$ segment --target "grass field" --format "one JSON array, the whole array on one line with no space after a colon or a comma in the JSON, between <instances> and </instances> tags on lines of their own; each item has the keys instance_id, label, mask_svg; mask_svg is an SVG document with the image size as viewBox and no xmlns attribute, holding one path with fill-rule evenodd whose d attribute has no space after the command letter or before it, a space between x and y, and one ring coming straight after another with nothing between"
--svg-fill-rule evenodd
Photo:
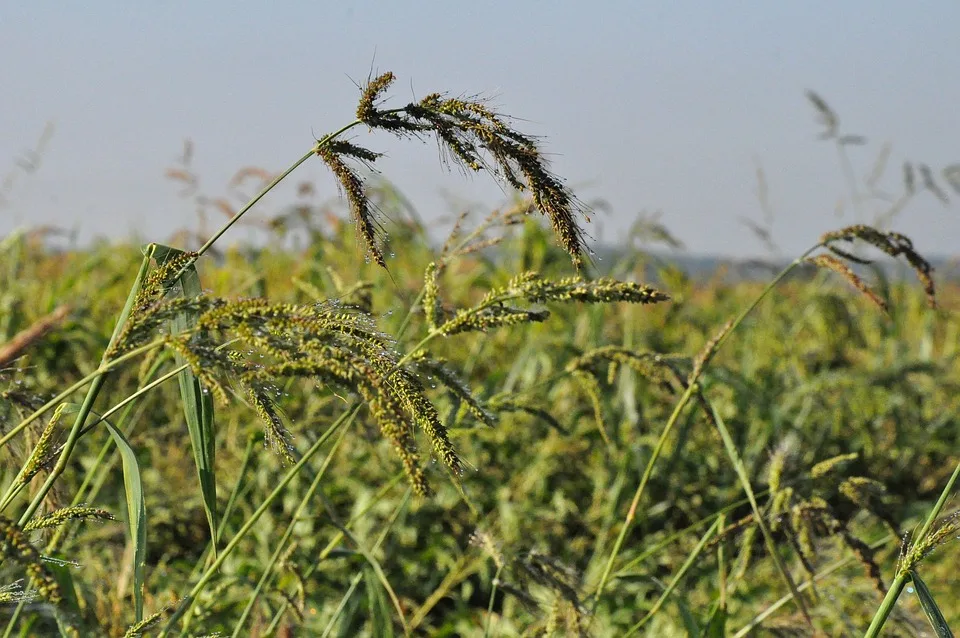
<instances>
[{"instance_id":1,"label":"grass field","mask_svg":"<svg viewBox=\"0 0 960 638\"><path fill-rule=\"evenodd\" d=\"M528 191L500 211L460 219L446 246L436 246L408 204L389 189L365 190L351 161L374 162L376 154L334 135L323 138L303 157L327 162L346 194L345 211L314 203L305 184L302 205L284 213L255 211L270 239L258 249L179 237L202 254L120 243L53 251L43 231L12 234L0 243L0 425L2 433L3 636L25 635L654 636L863 635L950 635L935 623L960 624L954 539L960 531L951 496L960 442L960 295L955 282L929 279L924 259L903 236L856 225L810 240L811 250L770 283L697 280L639 250L593 264L581 241L576 200L547 172L532 143L479 105L432 97L406 109L380 110L377 103L388 81L376 77L364 91L356 122L402 135L434 134L469 170L480 155ZM899 260L919 277L902 281L853 263L872 253ZM656 288L642 283L655 270Z\"/></svg>"}]
</instances>

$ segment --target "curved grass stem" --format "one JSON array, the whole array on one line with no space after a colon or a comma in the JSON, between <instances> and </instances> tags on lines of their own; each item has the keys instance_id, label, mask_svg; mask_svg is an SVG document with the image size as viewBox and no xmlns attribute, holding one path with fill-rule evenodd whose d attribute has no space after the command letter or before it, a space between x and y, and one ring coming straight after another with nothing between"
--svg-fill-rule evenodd
<instances>
[{"instance_id":1,"label":"curved grass stem","mask_svg":"<svg viewBox=\"0 0 960 638\"><path fill-rule=\"evenodd\" d=\"M678 421L681 414L695 393L698 376L703 370L699 370L689 379L688 386L678 401L659 436L631 501L630 506L594 594L593 605L595 609L614 569L614 565L629 532L635 520L640 501L652 475L655 466L665 446L667 438ZM713 349L714 354L722 347L729 337L784 278L804 261L809 255L820 247L819 243L806 251L781 271L761 292L755 300L738 315L734 321L729 324L719 336Z\"/></svg>"},{"instance_id":2,"label":"curved grass stem","mask_svg":"<svg viewBox=\"0 0 960 638\"><path fill-rule=\"evenodd\" d=\"M333 444L321 467L307 491L301 499L265 568L234 627L232 638L238 637L261 593L269 582L273 575L274 569L289 541L297 524L301 519L307 507L311 502L331 462L344 439L348 429L344 427L337 439Z\"/></svg>"},{"instance_id":3,"label":"curved grass stem","mask_svg":"<svg viewBox=\"0 0 960 638\"><path fill-rule=\"evenodd\" d=\"M196 251L196 258L202 255L207 251L245 214L265 196L301 165L336 137L362 123L358 119L329 134L318 140L313 147L272 180L240 209ZM192 264L194 260L184 266L184 270Z\"/></svg>"},{"instance_id":4,"label":"curved grass stem","mask_svg":"<svg viewBox=\"0 0 960 638\"><path fill-rule=\"evenodd\" d=\"M906 584L910 580L909 567L898 565L898 571L885 596L874 616L865 634L865 638L875 638L879 633L893 609ZM928 515L921 529L915 536L912 543L914 545L923 541L946 505L956 483L960 476L960 463L958 463L947 483L944 487L936 503Z\"/></svg>"},{"instance_id":5,"label":"curved grass stem","mask_svg":"<svg viewBox=\"0 0 960 638\"><path fill-rule=\"evenodd\" d=\"M202 592L228 556L230 556L254 525L272 505L275 500L283 493L289 484L338 429L354 419L359 412L360 404L343 413L303 455L300 459L286 474L252 514L207 569L194 586L181 602L158 636L166 636Z\"/></svg>"},{"instance_id":6,"label":"curved grass stem","mask_svg":"<svg viewBox=\"0 0 960 638\"><path fill-rule=\"evenodd\" d=\"M138 356L163 345L165 340L161 338L134 349L116 358L103 363L95 370L79 380L41 406L3 436L0 440L0 447L4 446L7 442L48 411L56 406L75 392L89 384L96 379L106 373L116 369L130 360Z\"/></svg>"}]
</instances>

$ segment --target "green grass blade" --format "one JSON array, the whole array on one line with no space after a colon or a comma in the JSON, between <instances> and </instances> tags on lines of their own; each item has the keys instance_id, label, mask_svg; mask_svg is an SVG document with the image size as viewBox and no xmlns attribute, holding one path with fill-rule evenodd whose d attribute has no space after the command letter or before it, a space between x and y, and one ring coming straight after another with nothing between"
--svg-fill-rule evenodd
<instances>
[{"instance_id":1,"label":"green grass blade","mask_svg":"<svg viewBox=\"0 0 960 638\"><path fill-rule=\"evenodd\" d=\"M128 517L128 527L131 540L134 544L134 567L133 565L135 613L136 622L143 620L143 597L145 581L144 577L146 556L146 511L140 470L135 452L121 431L106 420L104 424L108 429L117 446L121 458Z\"/></svg>"},{"instance_id":2,"label":"green grass blade","mask_svg":"<svg viewBox=\"0 0 960 638\"><path fill-rule=\"evenodd\" d=\"M678 593L675 601L678 607L679 615L688 636L692 638L699 638L700 634L700 629L696 619L690 608L689 601L686 594Z\"/></svg>"},{"instance_id":3,"label":"green grass blade","mask_svg":"<svg viewBox=\"0 0 960 638\"><path fill-rule=\"evenodd\" d=\"M142 247L143 259L137 275L131 288L120 315L117 320L112 334L109 343L107 350L114 344L130 315L138 293L149 268L149 264L154 252L155 244L149 244Z\"/></svg>"},{"instance_id":4,"label":"green grass blade","mask_svg":"<svg viewBox=\"0 0 960 638\"><path fill-rule=\"evenodd\" d=\"M354 543L358 552L363 556L372 572L377 578L382 589L388 595L396 613L405 635L409 635L409 626L405 616L401 603L380 563L373 554L373 550L367 550L345 527L341 526L340 531L344 533L346 537Z\"/></svg>"},{"instance_id":5,"label":"green grass blade","mask_svg":"<svg viewBox=\"0 0 960 638\"><path fill-rule=\"evenodd\" d=\"M378 577L371 568L367 566L364 570L364 579L366 586L368 605L368 611L372 635L385 638L391 638L395 635L393 624L390 617L391 605L378 581Z\"/></svg>"},{"instance_id":6,"label":"green grass blade","mask_svg":"<svg viewBox=\"0 0 960 638\"><path fill-rule=\"evenodd\" d=\"M118 449L121 459L128 519L128 528L131 541L134 545L133 570L134 584L133 582L136 622L140 622L143 618L144 601L143 597L145 564L147 551L146 538L146 518L145 501L139 464L135 452L123 433L109 420L104 419L103 423L108 429ZM76 404L65 404L65 413L79 412L81 406Z\"/></svg>"},{"instance_id":7,"label":"green grass blade","mask_svg":"<svg viewBox=\"0 0 960 638\"><path fill-rule=\"evenodd\" d=\"M746 467L726 424L713 404L702 392L698 392L697 397L701 405L718 431L727 453L744 491L750 501L756 522L762 534L770 556L773 560L775 566L791 593L794 601L807 623L813 629L813 622L806 604L779 553L771 531L765 520L757 502Z\"/></svg>"},{"instance_id":8,"label":"green grass blade","mask_svg":"<svg viewBox=\"0 0 960 638\"><path fill-rule=\"evenodd\" d=\"M78 621L81 617L81 611L77 591L72 572L73 566L69 564L64 556L58 555L56 561L49 561L46 565L60 586L63 597L60 607L54 615L60 635L68 636L73 621Z\"/></svg>"},{"instance_id":9,"label":"green grass blade","mask_svg":"<svg viewBox=\"0 0 960 638\"><path fill-rule=\"evenodd\" d=\"M216 505L215 442L214 408L212 395L204 392L199 382L191 370L187 369L178 375L181 397L199 479L202 499L212 538L218 539L218 519ZM189 265L180 277L180 295L190 298L203 294L199 276L194 265ZM170 322L171 334L182 332L195 324L196 316L189 313L181 313ZM154 257L161 264L183 253L177 249L158 244L154 246ZM175 364L179 366L187 363L177 354ZM216 556L216 545L214 541L214 556Z\"/></svg>"},{"instance_id":10,"label":"green grass blade","mask_svg":"<svg viewBox=\"0 0 960 638\"><path fill-rule=\"evenodd\" d=\"M910 577L914 585L918 599L934 631L939 638L953 638L954 634L950 629L946 620L935 600L932 593L921 578L916 570L910 570Z\"/></svg>"},{"instance_id":11,"label":"green grass blade","mask_svg":"<svg viewBox=\"0 0 960 638\"><path fill-rule=\"evenodd\" d=\"M727 611L725 606L719 604L719 600L712 610L702 634L702 638L724 638L726 635Z\"/></svg>"},{"instance_id":12,"label":"green grass blade","mask_svg":"<svg viewBox=\"0 0 960 638\"><path fill-rule=\"evenodd\" d=\"M627 631L625 636L633 635L637 632L650 620L656 615L662 606L676 589L680 581L694 565L709 541L719 530L720 520L718 517L703 535L678 571L673 577L656 602L643 618Z\"/></svg>"}]
</instances>

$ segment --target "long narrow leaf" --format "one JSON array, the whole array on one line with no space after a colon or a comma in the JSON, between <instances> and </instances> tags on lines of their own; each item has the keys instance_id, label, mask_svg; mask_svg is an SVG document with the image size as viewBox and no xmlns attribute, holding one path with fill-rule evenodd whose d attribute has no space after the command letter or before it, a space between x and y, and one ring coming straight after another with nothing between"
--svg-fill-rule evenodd
<instances>
[{"instance_id":1,"label":"long narrow leaf","mask_svg":"<svg viewBox=\"0 0 960 638\"><path fill-rule=\"evenodd\" d=\"M130 540L134 545L133 570L133 584L136 622L140 622L143 617L144 597L144 578L147 549L146 532L146 518L145 501L139 465L135 452L123 433L106 418L103 422L108 429L118 449L121 459ZM65 405L64 413L79 412L80 404L70 403Z\"/></svg>"},{"instance_id":2,"label":"long narrow leaf","mask_svg":"<svg viewBox=\"0 0 960 638\"><path fill-rule=\"evenodd\" d=\"M910 577L915 587L920 604L926 614L931 625L938 638L953 638L954 635L950 629L946 620L943 614L936 603L932 593L921 578L916 570L910 570Z\"/></svg>"},{"instance_id":3,"label":"long narrow leaf","mask_svg":"<svg viewBox=\"0 0 960 638\"><path fill-rule=\"evenodd\" d=\"M153 250L155 245L150 244L142 247L142 252L144 256L136 277L132 285L124 306L118 318L109 342L111 347L118 337L129 317L136 299L148 270Z\"/></svg>"},{"instance_id":4,"label":"long narrow leaf","mask_svg":"<svg viewBox=\"0 0 960 638\"><path fill-rule=\"evenodd\" d=\"M212 396L203 392L201 385L191 370L187 369L180 373L178 377L183 407L198 474L203 504L213 540L214 555L216 556L216 540L218 536L218 518L216 504L215 443L214 409ZM199 296L203 292L195 266L191 265L184 271L179 281L180 287L179 294L188 298ZM192 327L198 319L194 313L182 312L169 322L171 333L176 334ZM177 249L157 244L154 248L154 256L160 265L183 253ZM186 362L177 354L176 359L177 366L182 365Z\"/></svg>"},{"instance_id":5,"label":"long narrow leaf","mask_svg":"<svg viewBox=\"0 0 960 638\"><path fill-rule=\"evenodd\" d=\"M370 628L373 635L384 638L394 638L394 629L390 614L391 610L390 603L385 595L376 575L369 566L363 569L368 603Z\"/></svg>"},{"instance_id":6,"label":"long narrow leaf","mask_svg":"<svg viewBox=\"0 0 960 638\"><path fill-rule=\"evenodd\" d=\"M134 544L133 586L135 606L136 622L143 620L143 610L144 576L146 556L146 510L139 465L134 451L122 432L107 420L104 424L108 429L117 446L121 458L128 517L128 527L131 540Z\"/></svg>"},{"instance_id":7,"label":"long narrow leaf","mask_svg":"<svg viewBox=\"0 0 960 638\"><path fill-rule=\"evenodd\" d=\"M726 635L726 625L728 614L725 606L719 604L719 600L713 607L702 634L702 638L724 638Z\"/></svg>"}]
</instances>

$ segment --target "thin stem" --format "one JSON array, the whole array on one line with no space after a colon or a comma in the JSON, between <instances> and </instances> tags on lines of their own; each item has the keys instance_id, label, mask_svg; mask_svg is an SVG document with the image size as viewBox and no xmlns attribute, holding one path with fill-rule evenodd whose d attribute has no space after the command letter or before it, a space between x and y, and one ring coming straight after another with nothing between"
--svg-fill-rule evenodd
<instances>
[{"instance_id":1,"label":"thin stem","mask_svg":"<svg viewBox=\"0 0 960 638\"><path fill-rule=\"evenodd\" d=\"M251 199L229 220L202 245L196 252L197 257L201 256L211 248L216 241L223 235L246 213L274 188L302 164L315 154L320 144L318 143L281 173L272 180Z\"/></svg>"},{"instance_id":2,"label":"thin stem","mask_svg":"<svg viewBox=\"0 0 960 638\"><path fill-rule=\"evenodd\" d=\"M718 518L706 531L669 584L651 608L643 618L627 631L624 637L633 635L643 627L649 620L653 618L676 588L683 577L689 570L700 555L710 539L718 532L721 520Z\"/></svg>"},{"instance_id":3,"label":"thin stem","mask_svg":"<svg viewBox=\"0 0 960 638\"><path fill-rule=\"evenodd\" d=\"M385 540L390 530L397 520L409 501L413 489L408 487L401 501L384 527L376 542L369 551L371 554L379 549L379 548ZM333 616L328 623L322 635L322 638L328 636L333 629L335 623L345 608L347 603L363 577L363 572L359 572L352 580L350 585L341 600Z\"/></svg>"},{"instance_id":4,"label":"thin stem","mask_svg":"<svg viewBox=\"0 0 960 638\"><path fill-rule=\"evenodd\" d=\"M329 134L318 140L312 148L277 176L249 201L227 222L202 245L196 252L196 257L201 256L246 213L267 194L301 165L335 138L362 123L359 119L354 121ZM195 259L183 267L184 271Z\"/></svg>"},{"instance_id":5,"label":"thin stem","mask_svg":"<svg viewBox=\"0 0 960 638\"><path fill-rule=\"evenodd\" d=\"M307 491L301 499L265 568L242 612L234 627L231 638L237 638L246 621L253 609L261 593L272 577L274 568L308 505L309 505L318 489L326 471L344 439L348 429L344 427L328 453L324 462Z\"/></svg>"},{"instance_id":6,"label":"thin stem","mask_svg":"<svg viewBox=\"0 0 960 638\"><path fill-rule=\"evenodd\" d=\"M494 603L497 590L499 583L499 578L503 569L503 565L499 565L495 573L492 583L492 587L487 609L487 614L485 622L484 634L484 638L489 638L492 626L492 620Z\"/></svg>"},{"instance_id":7,"label":"thin stem","mask_svg":"<svg viewBox=\"0 0 960 638\"><path fill-rule=\"evenodd\" d=\"M405 476L404 472L399 472L375 494L373 498L358 512L353 515L337 532L328 544L319 554L316 560L304 571L303 579L307 581L322 564L345 537L345 530L357 522L373 509L387 493L395 487ZM276 629L290 604L289 599L284 597L279 608L268 626L263 633L264 638L271 636Z\"/></svg>"},{"instance_id":8,"label":"thin stem","mask_svg":"<svg viewBox=\"0 0 960 638\"><path fill-rule=\"evenodd\" d=\"M909 578L909 570L913 565L898 565L898 572L873 618L864 638L875 638L879 633L893 609ZM915 546L924 540L927 534L945 506L960 475L960 463L958 463L937 501L911 545Z\"/></svg>"},{"instance_id":9,"label":"thin stem","mask_svg":"<svg viewBox=\"0 0 960 638\"><path fill-rule=\"evenodd\" d=\"M110 361L102 363L99 367L54 397L23 420L0 439L0 448L12 438L47 411L55 407L73 393L91 382L101 375L115 369L124 363L148 351L161 346L165 343L165 338L160 338L130 351Z\"/></svg>"},{"instance_id":10,"label":"thin stem","mask_svg":"<svg viewBox=\"0 0 960 638\"><path fill-rule=\"evenodd\" d=\"M81 435L85 434L98 424L107 420L114 414L129 404L135 401L151 390L174 377L181 372L189 368L189 364L184 364L178 367L139 389L135 392L116 404L98 417L81 431Z\"/></svg>"},{"instance_id":11,"label":"thin stem","mask_svg":"<svg viewBox=\"0 0 960 638\"><path fill-rule=\"evenodd\" d=\"M408 327L412 319L415 309L422 301L425 294L425 287L422 287L411 305L398 330L396 337L398 339L402 336Z\"/></svg>"},{"instance_id":12,"label":"thin stem","mask_svg":"<svg viewBox=\"0 0 960 638\"><path fill-rule=\"evenodd\" d=\"M21 527L27 523L37 511L55 482L64 471L68 461L80 437L82 427L96 399L106 380L106 374L100 374L92 383L82 404L55 466L17 523Z\"/></svg>"},{"instance_id":13,"label":"thin stem","mask_svg":"<svg viewBox=\"0 0 960 638\"><path fill-rule=\"evenodd\" d=\"M776 601L750 621L734 634L732 638L745 638L765 620L771 616L778 610L792 600L794 594L788 593ZM817 582L833 574L856 560L856 557L851 555L837 561L815 574L807 580L797 586L797 591L804 591L812 587ZM895 535L889 534L868 545L872 551L877 549L895 539Z\"/></svg>"},{"instance_id":14,"label":"thin stem","mask_svg":"<svg viewBox=\"0 0 960 638\"><path fill-rule=\"evenodd\" d=\"M287 473L274 489L251 515L213 562L190 591L184 598L159 635L166 636L205 587L225 560L236 549L240 542L269 508L276 499L281 495L289 484L300 472L307 463L322 447L333 434L345 423L354 419L359 412L361 406L357 404L354 408L342 414L326 432L306 451L302 457Z\"/></svg>"},{"instance_id":15,"label":"thin stem","mask_svg":"<svg viewBox=\"0 0 960 638\"><path fill-rule=\"evenodd\" d=\"M218 536L210 545L214 545L220 541L226 527L226 522L234 510L240 491L241 482L252 459L254 445L257 435L252 433L248 438L242 461L237 474L237 478L221 517L224 524L218 527Z\"/></svg>"},{"instance_id":16,"label":"thin stem","mask_svg":"<svg viewBox=\"0 0 960 638\"><path fill-rule=\"evenodd\" d=\"M630 569L639 564L662 549L685 537L688 533L744 505L749 503L749 499L745 497L735 502L730 504L674 533L633 559L614 573L611 578L618 578L631 575ZM769 493L769 489L757 493L757 497ZM791 482L784 482L785 487Z\"/></svg>"},{"instance_id":17,"label":"thin stem","mask_svg":"<svg viewBox=\"0 0 960 638\"><path fill-rule=\"evenodd\" d=\"M851 199L854 211L856 223L864 223L864 217L862 207L863 200L859 192L853 166L847 153L845 147L839 136L836 140L836 145L840 161L841 167L844 173L845 180L850 191Z\"/></svg>"},{"instance_id":18,"label":"thin stem","mask_svg":"<svg viewBox=\"0 0 960 638\"><path fill-rule=\"evenodd\" d=\"M655 445L631 502L630 507L596 589L594 596L594 609L595 609L613 570L614 564L621 550L626 537L634 521L641 498L652 475L654 467L665 445L666 440L695 391L698 375L692 375L685 390L664 427ZM720 350L729 337L742 323L746 318L787 275L804 261L807 257L822 245L818 243L788 265L769 283L755 300L741 312L719 337L714 348L714 353ZM702 370L697 374L702 374Z\"/></svg>"},{"instance_id":19,"label":"thin stem","mask_svg":"<svg viewBox=\"0 0 960 638\"><path fill-rule=\"evenodd\" d=\"M746 494L749 499L756 523L763 535L768 552L773 560L781 576L787 585L809 626L813 629L813 622L808 610L804 599L800 595L796 585L781 557L772 534L761 512L754 492L752 488L749 475L727 427L715 408L702 393L698 392L698 399L703 409L709 416L711 421L718 430L729 458Z\"/></svg>"},{"instance_id":20,"label":"thin stem","mask_svg":"<svg viewBox=\"0 0 960 638\"><path fill-rule=\"evenodd\" d=\"M594 610L613 571L613 567L636 515L640 500L650 479L656 461L659 457L664 446L668 435L674 426L693 392L694 385L690 384L675 406L652 452L649 460L631 501L629 509L602 574L594 595Z\"/></svg>"}]
</instances>

